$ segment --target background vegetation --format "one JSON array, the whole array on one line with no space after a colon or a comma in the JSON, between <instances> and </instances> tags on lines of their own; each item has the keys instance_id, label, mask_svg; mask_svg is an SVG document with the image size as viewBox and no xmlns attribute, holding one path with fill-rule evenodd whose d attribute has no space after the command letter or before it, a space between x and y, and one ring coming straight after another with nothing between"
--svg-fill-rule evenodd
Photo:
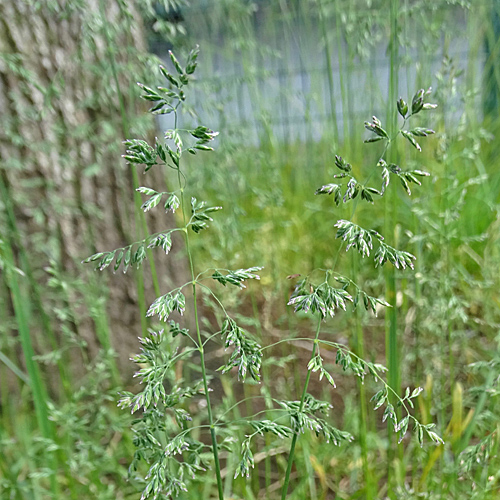
<instances>
[{"instance_id":1,"label":"background vegetation","mask_svg":"<svg viewBox=\"0 0 500 500\"><path fill-rule=\"evenodd\" d=\"M336 153L360 167L377 161L375 146L361 144L366 135L361 123L374 114L385 120L399 95L410 99L416 89L432 85L438 108L429 116L436 135L427 139L423 154L402 146L393 153L405 165L425 168L433 176L409 198L402 188L383 203L358 207L357 218L369 217L374 227L391 228L390 239L417 256L414 272L379 274L361 260L345 256L343 262L373 294L396 306L377 316L352 311L328 323L332 341L345 343L371 361L388 364L394 389L423 386L414 412L423 423L435 422L446 445L420 447L414 438L400 443L368 401L377 389L367 380L364 385L339 373L336 390L313 382L309 392L332 402L334 424L357 438L340 449L309 435L299 441L289 498L498 498L499 486L498 430L500 237L499 212L500 172L498 168L499 2L373 0L248 2L243 0L192 3L188 5L110 2L20 2L16 9L0 1L4 33L0 57L4 126L1 138L0 287L0 498L140 498L141 481L126 472L134 452L130 427L133 416L116 408L118 390L132 385L129 356L137 350L136 337L148 329L144 310L176 271L183 274L183 255L175 256L173 269L158 267L135 271L130 280L88 272L79 262L100 247L114 248L145 232L145 223L131 203L138 174L117 160L125 138L154 135L154 123L145 121L134 82L159 83L154 57L146 52L145 38L161 58L172 45L181 56L199 42L202 51L191 106L205 124L220 132L216 152L188 164L187 185L201 198L226 208L192 249L201 268L264 266L259 287L250 286L246 294L224 297L227 309L266 345L291 336L312 337L315 326L286 307L294 283L286 277L332 264L338 249L333 224L351 213L328 197L313 197L317 188L331 181ZM235 463L222 462L227 498L277 498L285 471L287 448L263 438L251 479L233 479ZM282 343L268 354L263 373L281 399L296 399L310 355L310 343ZM215 387L214 399L226 409L247 390L226 374ZM210 498L217 490L210 474L194 484L186 498ZM216 331L214 306L205 296L203 320L206 334ZM323 351L324 362L335 371L335 355ZM207 357L216 360L223 354L215 349ZM182 121L187 124L198 121L187 113ZM58 42L49 34L62 29ZM243 414L257 411L248 404ZM33 34L22 32L29 23Z\"/></svg>"}]
</instances>

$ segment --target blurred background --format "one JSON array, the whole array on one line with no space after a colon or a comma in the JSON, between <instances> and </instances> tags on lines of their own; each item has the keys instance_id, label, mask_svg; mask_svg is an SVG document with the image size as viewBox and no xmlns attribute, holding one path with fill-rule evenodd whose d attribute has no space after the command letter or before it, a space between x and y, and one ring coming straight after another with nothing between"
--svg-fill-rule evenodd
<instances>
[{"instance_id":1,"label":"blurred background","mask_svg":"<svg viewBox=\"0 0 500 500\"><path fill-rule=\"evenodd\" d=\"M166 116L154 122L135 82L163 86L157 64L173 50L181 61L197 43L200 47L199 65L180 126L202 124L220 132L215 152L190 160L186 182L195 197L225 207L205 234L194 242L199 269L265 266L260 284L237 296L223 289L226 306L266 345L289 336L312 336L308 318L294 315L286 305L293 284L286 276L332 266L338 249L333 225L351 211L313 193L335 175L334 156L341 155L366 178L381 154L377 145L367 144L363 122L375 115L385 124L393 123L397 98L410 100L418 89L433 87L429 99L439 107L422 117L422 125L435 129L436 135L421 139L422 153L402 142L391 155L404 168L420 168L432 174L408 196L400 185L378 203L360 206L355 218L384 233L388 240L417 256L415 271L381 272L357 257L342 255L339 265L375 296L387 299L395 307L378 316L352 311L325 324L325 334L371 360L390 365L393 388L424 386L414 413L425 423L435 422L447 444L421 447L410 437L400 445L368 401L378 389L369 381L363 385L335 367L335 353L324 352L325 362L338 376L336 391L314 382L310 392L333 402L332 420L357 438L339 449L312 436L301 437L290 499L370 498L499 498L500 464L498 452L499 401L500 249L499 194L500 0L140 0L0 0L0 443L0 499L86 498L107 499L140 498L141 480L127 477L133 450L130 414L115 407L119 389L133 387L131 355L138 351L137 337L147 331L146 307L172 284L188 281L182 250L127 274L97 273L80 262L93 253L122 246L175 221L153 211L144 218L134 189L142 184L142 172L122 160L125 138L153 139L172 125ZM251 480L235 479L228 459L225 478L229 498L277 498L287 456L284 444L262 439L262 451ZM298 343L274 348L263 369L281 398L297 399L311 346ZM227 374L214 395L221 405L255 393L256 387L243 388ZM210 480L195 481L187 498L210 498L216 487ZM204 297L204 328L207 335L217 331L215 307ZM163 172L150 172L146 186L164 183Z\"/></svg>"}]
</instances>

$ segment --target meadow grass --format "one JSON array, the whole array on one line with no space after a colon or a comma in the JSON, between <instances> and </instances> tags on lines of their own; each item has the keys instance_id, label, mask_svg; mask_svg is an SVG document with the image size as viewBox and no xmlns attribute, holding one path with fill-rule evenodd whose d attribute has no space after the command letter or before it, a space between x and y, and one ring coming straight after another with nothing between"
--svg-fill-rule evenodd
<instances>
[{"instance_id":1,"label":"meadow grass","mask_svg":"<svg viewBox=\"0 0 500 500\"><path fill-rule=\"evenodd\" d=\"M463 94L453 94L460 79L446 63L437 89L442 113L436 123L437 138L431 138L418 161L433 175L424 190L414 189L411 206L401 187L388 198L385 206L358 207L356 218L369 218L376 229L389 229L392 241L404 242L417 257L415 274L399 276L387 273L385 280L359 257L353 256L346 266L377 295L388 289L394 313L375 318L357 311L328 324L324 331L371 361L382 362L388 354L393 386L423 385L415 413L425 424L437 420L446 445L420 448L414 440L405 439L399 447L381 422L381 416L367 409L375 386L339 376L336 390L323 388L313 377L309 391L333 404L332 417L336 425L357 437L353 443L337 449L306 433L298 441L288 498L461 498L494 499L498 494L498 356L500 235L498 216L500 181L496 121L478 120L473 96L477 73L478 29L482 22L479 15L467 22L472 46L465 77L468 86ZM222 299L258 338L278 341L291 337L304 338L312 328L308 318L293 315L286 303L293 286L286 276L309 269L331 266L338 250L333 225L338 218L348 218L351 211L313 193L334 173L334 155L342 151L353 164L365 165L377 160L375 151L359 144L363 129L344 119L339 133L335 103L336 82L329 78L328 120L324 136L284 142L268 127L257 145L225 142L201 163L188 163L186 171L188 190L227 208L202 241L193 240L191 250L200 267L241 268L250 262L265 266L260 288L251 287L248 298L231 298L222 291ZM64 358L55 357L62 398L53 405L33 358L29 326L41 319L45 339L44 354L57 351L49 315L25 257L21 255L23 278L17 277L10 245L20 241L6 204L9 232L2 235L1 259L5 270L1 304L6 317L12 308L26 360L26 373L13 362L16 347L2 342L2 389L0 491L7 498L58 498L60 488L74 498L135 498L143 483L136 477L127 482L126 466L133 453L128 419L116 410L114 396L121 381L109 352L109 327L103 319L101 302L95 311L103 351L101 360L86 360L85 390L69 375ZM231 478L235 462L222 453L222 490L225 498L279 498L288 450L267 437L258 442L253 479ZM357 18L355 5L333 10L330 2L317 1L327 64L331 64L330 49L339 53L341 112L352 111L354 96L349 92L356 53L353 46L342 44L341 14L346 13L347 24ZM297 399L311 346L300 340L278 344L262 371L282 399ZM240 55L248 79L260 56L252 51L251 28L243 22L237 2L232 2L235 32L247 38ZM429 31L427 48L417 47L421 61L417 78L423 85L432 75L428 59L442 11L433 18L420 19ZM218 488L209 474L179 498L210 498ZM228 376L224 376L214 401L228 408L240 397ZM408 63L407 54L398 54L391 45L391 98L399 97L396 68ZM408 1L392 2L391 23L410 15ZM213 303L205 296L203 331L213 334ZM11 372L20 379L18 397L9 399L5 383ZM280 15L298 14L309 8L303 2L288 6L280 1ZM394 155L411 164L416 161L416 153L398 149ZM252 412L251 404L233 411L235 421ZM488 62L498 83L494 49ZM367 99L372 102L380 97L376 82ZM137 226L146 235L142 211L137 212ZM324 28L334 17L339 21L333 33ZM255 80L252 87L254 98L259 101L260 84ZM243 398L251 398L256 390L244 387ZM265 403L261 410L271 419L274 412ZM333 369L336 361L327 353L324 361ZM127 131L129 118L122 115L122 128ZM96 295L103 282L90 284ZM456 104L465 112L457 121ZM313 119L306 115L305 122L313 129ZM146 310L145 299L140 297L142 313ZM138 292L141 297L141 277L138 272ZM262 109L262 124L266 124L266 110ZM478 9L487 16L487 4ZM318 76L312 87L323 84ZM3 201L11 197L2 192Z\"/></svg>"},{"instance_id":2,"label":"meadow grass","mask_svg":"<svg viewBox=\"0 0 500 500\"><path fill-rule=\"evenodd\" d=\"M491 238L497 239L496 208L498 204L498 192L489 189L481 175L488 174L489 183L498 184L498 173L491 163L485 169L485 160L497 146L486 138L481 139L471 133L467 136L458 135L449 145L454 170L447 172L432 154L421 160L432 174L432 181L425 194L414 191L415 207L408 205L402 190L396 194L399 226L410 228L398 237L409 241L418 257L415 275L398 278L397 306L400 313L397 323L398 341L402 347L400 378L427 387L420 399L418 412L428 423L437 414L444 435L453 439L439 452L421 451L410 443L398 446L380 437L380 424L351 393L338 390L341 395L358 401L355 405L339 410L344 422L357 422L355 435L360 436L353 448L358 450L360 461L349 483L353 495L360 487L371 498L381 497L381 462L374 468L373 461L381 459L395 476L392 492L401 495L407 489L424 492L431 498L439 484L447 483L443 495L464 494L469 488L457 450L478 442L471 434L472 405L484 410L485 396L476 401L473 396L475 385L492 382L473 375L467 367L471 361L484 355L485 344L495 349L497 319L484 320L477 317L477 297L481 295L485 310L492 312L497 309L494 285L499 279L479 263L491 253ZM287 276L296 271L303 256L308 256L311 268L333 259L332 225L343 209L334 207L329 200L317 200L333 217L321 217L310 200L318 180L324 173L324 164L310 159L327 157L332 148L328 141L306 144L290 144L280 156L293 158L299 180L294 186L287 185L288 162L281 164L254 148L216 153L214 167L195 171L190 181L223 204L228 178L233 180L228 195L237 208L214 234L222 242L229 228L236 236L210 255L210 259L232 260L237 267L241 258L262 261L273 277L262 276L263 286L272 288L265 300L272 302L272 316L262 333L287 336L291 330L303 329L295 318L286 320L287 314L282 298L291 289ZM384 351L380 346L379 320L360 319L356 313L350 319L337 321L332 330L350 340L353 348L370 353L372 359L381 361ZM316 462L317 455L332 453L332 448L313 441L305 447L304 468L309 456L317 469L317 479L328 475L328 465L324 471ZM382 283L372 270L358 259L352 264L364 281L381 290ZM471 160L468 150L479 140L482 151ZM384 211L380 209L370 216L383 227ZM443 186L451 183L446 199L451 206L443 206ZM493 494L483 476L484 499ZM194 250L203 259L209 244ZM292 393L291 385L285 379L280 387ZM255 184L268 187L252 191L244 188ZM280 356L292 356L294 352L284 348ZM438 225L447 209L454 212ZM249 249L248 241L256 241L257 245ZM478 206L485 207L479 218ZM258 202L266 200L264 210ZM397 455L389 455L392 446ZM310 233L311 226L315 228L313 238ZM443 240L450 231L454 235Z\"/></svg>"},{"instance_id":3,"label":"meadow grass","mask_svg":"<svg viewBox=\"0 0 500 500\"><path fill-rule=\"evenodd\" d=\"M389 460L391 446L376 414L364 410L349 378L337 380L338 390L324 392L313 382L311 391L332 402L335 422L359 438L350 445L337 449L311 436L301 439L297 446L295 470L310 471L302 477L292 472L294 487L288 498L326 498L334 492L347 498L359 494L382 498L389 493L383 463L397 476L393 490L407 499L420 492L431 499L437 490L446 496L468 494L474 482L482 493L479 498L494 498L495 459L493 451L482 473L473 466L471 472L465 471L458 452L488 436L494 430L489 423L498 410L484 387L482 394L474 391L474 387L493 382L489 375L496 365L473 374L466 367L471 362L491 359L489 355L495 347L498 299L494 286L498 284L496 242L499 229L494 209L498 204L498 192L489 186L498 185L498 174L489 158L496 145L481 139L481 151L472 161L478 173L486 171L489 181L470 182L471 160L464 152L476 138L461 138L448 149L454 168L448 201L455 203L466 186L467 192L460 205L460 218L451 217L446 226L454 235L446 241L447 251L443 254L442 226L435 223L444 212L442 166L431 156L423 161L434 177L424 196L415 191L417 209L411 210L401 190L398 194L398 221L410 228L410 233L400 235L415 247L417 275L398 279L403 293L398 300L401 313L398 320L399 341L404 345L401 377L427 389L419 398L417 413L428 423L438 414L447 444L438 455L433 448L422 450L412 442L405 443ZM309 329L308 320L291 315L283 303L292 288L287 276L300 269L305 257L311 269L334 258L333 224L344 209L335 207L329 199L311 199L319 180L329 176L323 160L332 154L331 144L327 140L308 144L293 144L273 155L253 147L218 151L200 167L188 167L188 184L205 198L234 207L223 222L214 221L212 231L203 245L193 245L193 252L202 266L209 262L225 262L228 268L238 268L245 262L262 262L269 273L262 274L262 288L253 290L255 304L248 300L234 302L230 307L246 316L258 311L249 327L261 336L279 340L293 333L298 336ZM383 361L384 351L380 333L384 320L358 317L358 313L339 320L329 327L334 339L349 342L353 349L364 349L372 361ZM231 485L228 474L224 475L226 486L248 499L265 491L268 498L279 497L277 486L286 466L274 443L262 443L269 452L257 463L255 473L259 480L248 483L239 479ZM267 371L281 397L294 398L295 381L308 354L302 345L297 353L284 342ZM375 290L383 288L379 276L358 257L349 266ZM215 399L233 400L229 379ZM440 331L443 322L448 320L450 303L456 327L451 330ZM456 269L452 283L443 282L443 268ZM212 491L207 481L193 487L192 494ZM380 208L371 217L383 227L384 210ZM131 489L118 479L125 476L123 471L113 478L118 488ZM280 358L289 359L284 372L275 370ZM483 418L473 418L474 407L485 411ZM291 167L296 169L294 184L288 182ZM13 470L4 460L5 480ZM122 417L117 432L127 433ZM370 395L374 389L365 383L361 388ZM105 405L112 416L114 412L111 399ZM453 380L450 371L450 354L453 358ZM68 458L76 452L69 446ZM210 318L211 310L208 305L205 314ZM319 208L332 216L320 215Z\"/></svg>"}]
</instances>

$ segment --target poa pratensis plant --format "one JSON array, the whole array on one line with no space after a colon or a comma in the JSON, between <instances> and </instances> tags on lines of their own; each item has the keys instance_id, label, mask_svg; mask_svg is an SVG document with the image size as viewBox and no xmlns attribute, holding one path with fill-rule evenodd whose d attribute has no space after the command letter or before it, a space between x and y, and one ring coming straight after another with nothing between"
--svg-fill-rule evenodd
<instances>
[{"instance_id":1,"label":"poa pratensis plant","mask_svg":"<svg viewBox=\"0 0 500 500\"><path fill-rule=\"evenodd\" d=\"M365 361L341 344L320 338L322 324L329 317L333 317L339 309L345 310L349 302L355 309L360 303L369 311L376 315L378 306L391 307L388 303L363 291L362 286L335 269L341 249L346 244L346 251L353 249L358 251L362 258L368 257L373 253L375 267L381 266L388 262L400 270L413 269L415 257L411 253L399 250L388 244L383 236L375 229L363 227L349 220L340 219L334 224L337 229L336 236L341 242L332 269L315 269L296 284L288 304L294 306L295 311L302 311L316 316L317 325L310 359L300 401L284 403L291 411L293 436L282 491L282 500L286 499L296 444L299 435L309 428L337 445L342 440L351 440L352 436L329 426L326 422L315 417L317 411L324 411L330 407L326 402L316 401L307 391L312 373L318 372L320 380L324 378L335 388L333 376L324 368L320 350L322 346L336 350L336 363L363 379L367 374L384 386L372 398L375 410L384 407L383 420L392 422L394 432L399 434L399 444L406 434L411 422L421 447L423 443L424 432L436 444L443 443L442 439L433 431L434 424L421 424L411 412L414 407L414 400L422 390L419 386L412 391L407 387L404 396L400 397L396 388L391 387L382 379L382 375L387 369L382 365ZM340 156L335 156L335 165L339 172L333 176L336 181L322 186L314 194L321 195L332 195L336 206L353 202L351 220L354 215L359 200L374 204L375 199L385 195L391 179L397 178L407 193L411 196L410 184L422 185L419 178L430 176L427 172L418 169L406 170L386 159L389 148L398 137L402 137L420 152L422 148L416 139L435 133L431 129L424 127L407 127L414 116L425 110L434 109L436 105L425 102L425 97L431 92L421 89L414 95L410 107L401 97L397 102L397 110L403 122L400 128L392 136L383 128L380 120L373 115L371 122L366 121L364 126L372 134L365 143L382 143L384 146L377 162L366 181L360 182L351 164ZM381 185L378 189L367 184L374 178L380 178ZM403 410L399 419L394 403ZM315 278L318 274L322 275L322 279Z\"/></svg>"},{"instance_id":2,"label":"poa pratensis plant","mask_svg":"<svg viewBox=\"0 0 500 500\"><path fill-rule=\"evenodd\" d=\"M165 133L165 142L156 141L154 145L135 139L124 141L128 149L124 158L132 164L144 165L145 173L152 168L162 167L173 174L177 189L172 191L158 191L149 187L141 187L137 190L147 197L141 208L147 213L162 202L165 212L181 212L182 225L150 235L143 240L109 252L98 253L83 261L96 263L99 271L113 265L115 271L122 267L125 273L131 265L139 266L147 257L147 249L160 248L167 255L172 248L172 233L179 231L183 234L190 271L191 280L157 298L150 306L146 314L168 324L168 330L150 331L147 337L140 338L141 353L131 359L142 368L136 373L144 387L139 394L123 393L118 406L131 409L133 413L142 409L142 418L133 423L137 450L130 470L135 470L140 460L145 460L149 465L142 498L176 495L187 490L186 480L206 470L208 463L205 443L192 437L190 425L192 417L185 408L189 399L202 397L205 403L207 424L195 427L196 431L209 431L219 497L223 498L218 436L210 394L210 379L205 360L206 345L211 339L203 339L200 327L197 297L199 289L203 289L214 297L226 315L219 333L226 347L234 349L228 360L219 369L223 374L237 367L238 379L244 381L249 376L258 382L262 355L259 344L230 317L211 289L206 284L207 280L214 280L222 285L232 285L244 289L244 280L259 279L257 267L236 270L212 269L197 274L190 246L191 232L197 234L208 228L212 215L222 208L210 206L194 197L188 202L185 198L185 176L183 172L183 155L213 150L208 144L219 134L204 126L182 130L177 128L178 114L186 99L186 90L197 65L198 47L188 55L186 66L182 67L174 54L169 54L176 73L171 75L162 65L160 69L169 86L152 89L140 83L144 99L154 104L150 111L154 114L173 114L175 126ZM200 368L201 378L186 385L182 380L176 380L173 368L181 361L198 355L196 363ZM194 334L169 318L175 312L184 315L186 305L185 290L188 286L192 289L194 322L196 330ZM173 351L169 350L170 338L184 337L190 345ZM177 425L177 432L172 436L170 424L173 419Z\"/></svg>"},{"instance_id":3,"label":"poa pratensis plant","mask_svg":"<svg viewBox=\"0 0 500 500\"><path fill-rule=\"evenodd\" d=\"M147 249L159 248L167 255L172 248L172 233L179 232L183 234L191 279L155 299L146 314L168 324L168 329L149 330L147 337L140 338L141 352L131 359L140 367L136 374L144 388L137 394L123 393L119 402L120 407L142 412L142 417L133 421L134 441L137 449L129 471L137 471L140 461L145 461L149 468L144 480L142 499L174 496L187 489L189 480L206 471L212 460L215 470L219 500L223 500L223 488L219 450L223 447L231 453L235 432L225 410L218 413L210 397L210 375L205 358L207 343L220 338L226 348L233 349L228 359L219 369L223 374L235 370L240 381L250 378L259 382L263 348L228 313L208 282L244 288L244 281L259 278L260 267L234 270L212 268L198 273L190 247L190 237L207 229L212 215L222 207L208 205L193 197L187 202L183 155L213 150L209 144L218 134L202 124L193 129L177 128L178 115L186 99L186 90L196 68L197 48L189 53L185 67L170 53L175 75L159 66L168 86L154 89L141 84L142 98L153 103L152 114L174 114L174 128L165 133L164 140L150 145L145 140L126 140L127 151L124 157L130 163L144 166L144 171L160 167L171 173L176 187L173 191L159 191L150 187L141 187L137 190L147 198L141 207L146 213L161 204L166 212L180 212L181 225L148 236L125 247L93 255L83 262L94 262L100 271L112 266L125 272L132 266L140 266L147 257ZM307 392L311 374L317 372L335 388L333 376L324 368L319 346L337 349L337 364L362 378L369 374L384 387L374 395L375 410L385 405L383 420L390 419L402 439L412 421L421 444L424 432L436 443L442 442L430 425L422 425L409 411L421 389L407 390L402 398L383 380L384 366L361 359L344 345L320 339L321 327L325 319L351 303L356 307L361 301L367 310L377 312L377 305L389 306L382 300L368 295L354 281L332 269L321 270L325 278L318 283L308 276L298 283L289 302L295 309L317 315L317 326L313 348L302 393L298 401L273 400L275 419L238 419L238 423L252 429L238 446L241 454L234 476L248 476L254 464L252 439L269 432L279 439L292 439L281 497L286 498L298 435L309 429L336 445L352 439L351 435L330 425L324 417L332 406L327 402L318 400ZM381 173L382 185L380 190L362 184L354 176L351 165L337 155L335 163L341 173L334 175L340 182L322 186L316 194L333 194L336 205L359 199L372 202L375 196L383 196L392 176L397 176L407 191L409 182L420 183L417 177L429 175L419 170L405 171L383 159L392 140L375 117L364 125L376 135L367 142L385 141L385 147L375 170ZM398 268L413 267L413 256L388 245L377 231L363 228L346 220L336 222L337 237L347 244L347 249L356 248L363 257L369 256L376 243L375 261L378 266L388 261ZM200 290L210 295L221 309L223 318L220 331L204 339L201 331L197 297ZM184 314L186 306L185 290L191 288L193 297L194 334L170 318L173 313ZM424 91L419 91L413 99L410 113L402 99L398 103L398 109L406 124L413 115L432 106L424 103ZM200 379L187 382L177 375L176 367L189 359L199 367ZM396 135L403 135L419 150L415 137L431 134L431 129L417 128L408 130L400 129ZM389 402L390 394L404 410L404 416L399 419L393 405ZM191 408L197 408L196 426ZM209 434L210 446L203 439L205 433ZM189 406L189 400L199 403Z\"/></svg>"}]
</instances>

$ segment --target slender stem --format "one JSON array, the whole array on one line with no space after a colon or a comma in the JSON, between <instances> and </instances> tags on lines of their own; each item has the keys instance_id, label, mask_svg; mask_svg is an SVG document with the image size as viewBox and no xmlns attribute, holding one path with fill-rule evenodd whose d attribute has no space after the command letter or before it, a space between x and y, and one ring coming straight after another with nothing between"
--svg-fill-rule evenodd
<instances>
[{"instance_id":1,"label":"slender stem","mask_svg":"<svg viewBox=\"0 0 500 500\"><path fill-rule=\"evenodd\" d=\"M285 500L287 495L291 471L293 463L295 449L299 433L297 429L292 439L286 472L283 486L282 491L282 500ZM307 393L308 386L312 372L312 368L310 368L307 373L307 374L303 389L299 408L298 412L300 413L303 411L305 398ZM313 347L310 358L311 360L315 357L317 348L319 341L319 337L321 325L321 316L319 316L317 326Z\"/></svg>"},{"instance_id":2,"label":"slender stem","mask_svg":"<svg viewBox=\"0 0 500 500\"><path fill-rule=\"evenodd\" d=\"M389 370L388 383L399 394L400 381L399 364L399 349L397 333L397 323L398 319L396 299L397 291L395 270L390 268L385 270L386 294L386 300L392 306L386 315L385 320L386 333L385 333L387 366ZM390 21L391 31L389 47L390 55L389 98L387 119L389 127L389 134L392 136L397 128L397 117L395 106L398 90L399 55L398 50L398 16L399 0L390 0ZM388 456L388 482L390 490L389 498L394 499L395 495L392 490L398 479L391 464L396 457L395 440L391 426L388 423L388 437L389 441ZM385 233L388 234L391 228L395 226L397 209L397 195L392 189L384 203L385 213ZM389 160L395 161L397 157L397 151L393 149L389 153Z\"/></svg>"},{"instance_id":3,"label":"slender stem","mask_svg":"<svg viewBox=\"0 0 500 500\"><path fill-rule=\"evenodd\" d=\"M325 53L324 51L328 81L329 98L330 110L330 118L334 135L334 139L337 144L339 143L339 136L337 118L333 75L334 73L331 60L331 56L327 33L325 18L321 2L318 0L318 12L320 19L320 24L322 32L322 36L325 43ZM336 22L337 34L339 29ZM340 53L339 54L339 63L341 63ZM340 51L340 45L338 50Z\"/></svg>"},{"instance_id":4,"label":"slender stem","mask_svg":"<svg viewBox=\"0 0 500 500\"><path fill-rule=\"evenodd\" d=\"M337 6L335 10L335 28L337 41L338 61L339 69L338 69L340 84L341 97L343 121L343 143L345 148L350 152L350 139L348 119L349 114L346 84L344 76L345 73L343 61L345 56L344 55L342 40L341 23L341 9Z\"/></svg>"},{"instance_id":5,"label":"slender stem","mask_svg":"<svg viewBox=\"0 0 500 500\"><path fill-rule=\"evenodd\" d=\"M29 292L33 299L33 301L41 316L41 323L44 333L43 337L47 338L51 344L52 350L56 351L58 348L56 335L51 325L49 317L43 305L39 285L34 278L32 267L29 259L18 228L12 198L10 193L10 189L3 175L0 175L0 195L4 203L4 207L7 217L7 222L9 229L8 238L18 250L19 254L20 267L26 275L29 286ZM60 378L66 395L70 393L70 377L64 364L60 358L57 362L60 374ZM29 308L28 302L25 307Z\"/></svg>"},{"instance_id":6,"label":"slender stem","mask_svg":"<svg viewBox=\"0 0 500 500\"><path fill-rule=\"evenodd\" d=\"M366 389L362 379L358 377L359 405L359 411L358 415L359 421L359 432L361 453L365 486L366 498L372 498L375 496L374 487L374 483L370 467L368 456L368 445L367 441L368 427L367 402L366 397ZM360 316L360 308L356 308L354 312L354 329L355 335L352 343L356 353L360 358L364 358L364 334ZM352 272L353 276L357 276L359 272L359 259L358 255L353 253L351 262L352 266Z\"/></svg>"},{"instance_id":7,"label":"slender stem","mask_svg":"<svg viewBox=\"0 0 500 500\"><path fill-rule=\"evenodd\" d=\"M26 301L23 297L17 278L14 274L15 260L10 241L6 241L3 247L4 258L7 264L6 283L10 292L15 315L17 322L20 342L25 359L26 369L28 373L29 383L32 393L32 398L38 427L43 438L50 440L54 440L54 429L47 410L48 394L38 365L34 358L35 354L32 341L32 334L30 330L29 318L26 308ZM58 465L56 455L49 453L47 459L49 465L53 472L50 476L51 493L57 499L59 492L59 488L56 478L56 472Z\"/></svg>"},{"instance_id":8,"label":"slender stem","mask_svg":"<svg viewBox=\"0 0 500 500\"><path fill-rule=\"evenodd\" d=\"M193 306L196 329L198 350L200 354L200 361L204 390L209 422L216 473L219 500L223 500L224 498L220 462L218 454L218 448L213 415L209 392L204 353L204 345L200 330L197 303L197 297L196 278L194 270L193 259L190 247L189 233L186 222L184 188L182 184L180 168L178 171L178 180L180 188L181 200L181 209L185 227L184 228L185 241L192 283L193 299ZM177 114L175 111L175 126L177 123Z\"/></svg>"},{"instance_id":9,"label":"slender stem","mask_svg":"<svg viewBox=\"0 0 500 500\"><path fill-rule=\"evenodd\" d=\"M204 346L199 325L199 321L197 305L196 287L192 255L190 249L188 231L186 230L185 234L186 246L189 262L191 274L193 281L193 292L194 312L197 336L200 355L200 362L202 374L205 396L207 407L212 443L216 472L218 491L220 500L223 500L223 490L220 463L218 455L218 450L211 404L208 386L206 371L204 352ZM182 192L182 198L184 197Z\"/></svg>"},{"instance_id":10,"label":"slender stem","mask_svg":"<svg viewBox=\"0 0 500 500\"><path fill-rule=\"evenodd\" d=\"M311 339L307 337L293 337L295 338L291 338L283 339L274 343L268 345L261 348L261 351L271 348L280 344L285 343L299 341L310 341Z\"/></svg>"},{"instance_id":11,"label":"slender stem","mask_svg":"<svg viewBox=\"0 0 500 500\"><path fill-rule=\"evenodd\" d=\"M238 401L232 405L220 415L214 423L216 426L221 421L223 417L229 413L235 408L239 406L239 405L247 402L247 401L259 399L264 399L264 396L252 396L245 398ZM263 410L253 415L248 415L250 416L246 417L248 419L255 416L265 412L268 410ZM275 409L274 411L279 411L279 409Z\"/></svg>"},{"instance_id":12,"label":"slender stem","mask_svg":"<svg viewBox=\"0 0 500 500\"><path fill-rule=\"evenodd\" d=\"M223 500L223 491L220 464L218 453L217 441L216 436L211 404L208 386L204 354L204 348L200 330L196 298L196 284L193 282L193 292L194 310L196 329L199 347L200 357L200 362L207 408L210 428L216 472L218 491L220 500ZM192 258L189 248L189 238L186 230L186 243L192 277L194 277Z\"/></svg>"}]
</instances>

